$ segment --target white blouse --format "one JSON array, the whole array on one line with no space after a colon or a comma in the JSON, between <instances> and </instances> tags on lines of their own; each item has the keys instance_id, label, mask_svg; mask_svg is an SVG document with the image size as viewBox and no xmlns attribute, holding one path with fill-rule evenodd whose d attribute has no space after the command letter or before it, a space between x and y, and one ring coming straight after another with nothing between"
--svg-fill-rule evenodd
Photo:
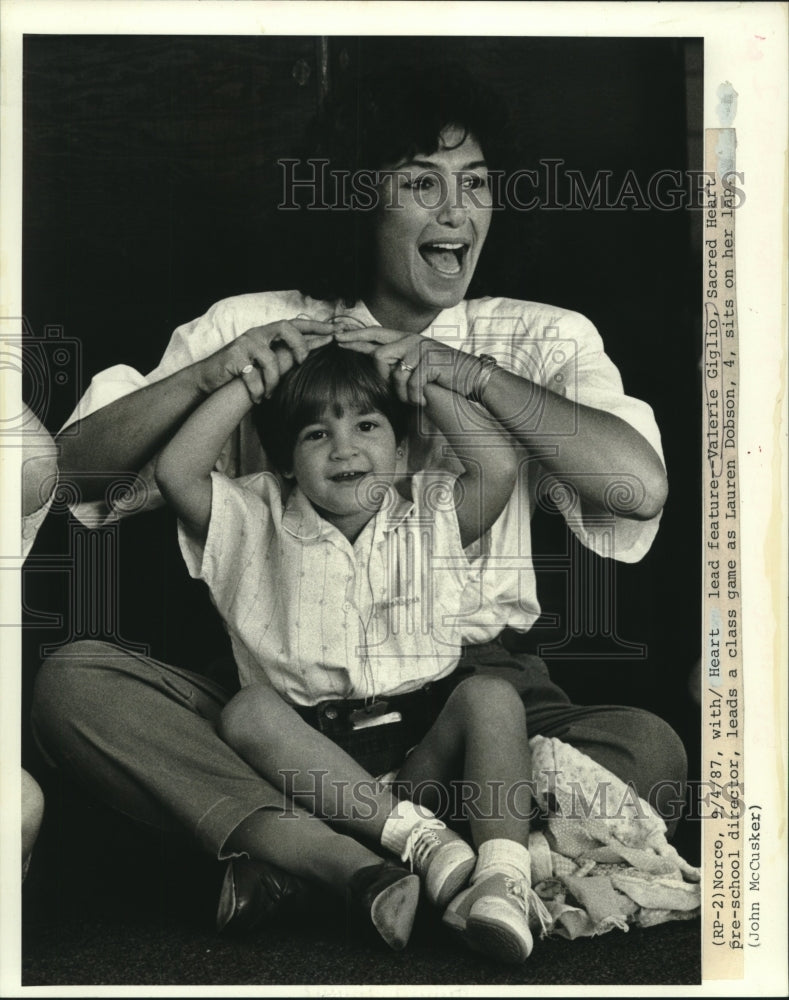
<instances>
[{"instance_id":1,"label":"white blouse","mask_svg":"<svg viewBox=\"0 0 789 1000\"><path fill-rule=\"evenodd\" d=\"M465 300L439 314L425 334L471 354L494 354L500 365L565 397L616 415L640 432L662 458L661 437L649 405L624 393L620 373L605 352L602 339L593 324L581 314L545 304L505 298ZM585 546L600 555L635 563L647 553L658 529L661 514L644 522L620 516L602 525L567 494L524 449L520 450L522 470L512 497L492 529L467 550L478 571L476 596L467 601L463 630L464 642L479 643L493 638L506 625L526 632L540 614L532 555L530 520L539 497L552 494L573 533ZM380 326L362 302L347 310L342 304L315 300L291 290L240 295L215 304L201 317L176 329L157 369L145 376L127 366L116 366L96 376L69 422L75 421L130 392L161 379L213 353L252 327L304 315L322 321L338 315L352 316L365 326ZM250 420L245 420L227 444L216 467L232 478L268 468ZM153 477L153 461L140 471L140 505L125 497L124 511L160 503ZM79 518L109 515L96 504L81 504L75 511ZM624 474L616 494L626 504L629 490L639 490ZM447 463L435 439L428 465Z\"/></svg>"}]
</instances>

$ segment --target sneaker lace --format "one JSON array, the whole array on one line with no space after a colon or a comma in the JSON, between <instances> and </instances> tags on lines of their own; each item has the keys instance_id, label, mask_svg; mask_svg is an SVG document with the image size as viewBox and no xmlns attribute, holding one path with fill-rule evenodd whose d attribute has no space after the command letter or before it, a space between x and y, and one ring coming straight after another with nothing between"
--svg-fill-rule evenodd
<instances>
[{"instance_id":1,"label":"sneaker lace","mask_svg":"<svg viewBox=\"0 0 789 1000\"><path fill-rule=\"evenodd\" d=\"M440 839L435 831L446 829L445 823L437 819L431 819L419 824L410 831L401 856L401 860L410 864L410 869L413 873L415 867L419 870L424 869L432 853L441 843Z\"/></svg>"},{"instance_id":2,"label":"sneaker lace","mask_svg":"<svg viewBox=\"0 0 789 1000\"><path fill-rule=\"evenodd\" d=\"M539 923L541 938L549 931L553 923L553 919L547 907L525 879L517 879L506 877L505 882L508 893L527 916L532 924L532 918L536 918L534 922Z\"/></svg>"}]
</instances>

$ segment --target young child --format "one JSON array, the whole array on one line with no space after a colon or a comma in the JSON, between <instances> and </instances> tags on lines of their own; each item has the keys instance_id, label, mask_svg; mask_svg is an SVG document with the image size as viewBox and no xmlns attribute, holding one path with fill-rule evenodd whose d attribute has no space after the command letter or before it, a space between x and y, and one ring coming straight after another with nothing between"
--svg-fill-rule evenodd
<instances>
[{"instance_id":1,"label":"young child","mask_svg":"<svg viewBox=\"0 0 789 1000\"><path fill-rule=\"evenodd\" d=\"M524 708L513 687L493 677L476 676L454 686L463 612L473 607L473 578L463 549L492 526L512 492L517 471L516 455L506 435L462 394L431 381L424 386L421 413L448 441L459 464L459 475L427 471L405 478L402 446L410 415L369 357L331 344L313 351L274 385L266 371L267 396L254 414L263 447L279 474L264 473L234 481L212 471L221 447L263 389L257 369L219 389L194 412L163 450L157 464L157 483L180 518L182 544L191 572L205 580L230 633L242 688L223 711L220 734L255 770L315 814L410 861L428 895L472 946L506 960L523 961L531 951L529 855L527 849L529 800L522 788L529 767ZM428 809L451 779L459 776L471 792L470 829L479 856ZM464 390L484 369L469 355L463 372L443 373L442 380ZM391 785L374 781L370 774L399 767L398 790L415 789L414 799L398 799ZM400 925L395 936L399 945L411 929ZM414 911L398 900L397 907L412 921ZM523 796L515 809L511 794L520 788Z\"/></svg>"}]
</instances>

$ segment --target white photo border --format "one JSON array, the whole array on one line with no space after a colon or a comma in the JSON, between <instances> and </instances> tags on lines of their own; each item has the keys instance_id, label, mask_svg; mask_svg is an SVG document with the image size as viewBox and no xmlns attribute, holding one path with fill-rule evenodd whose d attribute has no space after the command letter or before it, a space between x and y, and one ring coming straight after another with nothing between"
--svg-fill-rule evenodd
<instances>
[{"instance_id":1,"label":"white photo border","mask_svg":"<svg viewBox=\"0 0 789 1000\"><path fill-rule=\"evenodd\" d=\"M642 987L643 995L783 995L787 987L786 938L786 892L787 520L786 303L787 3L573 3L195 2L188 0L66 0L4 0L0 13L0 91L2 106L0 219L0 317L21 316L22 41L24 34L362 35L366 34L505 35L702 37L704 41L704 128L719 127L718 86L729 81L736 91L737 169L743 172L747 199L737 213L737 287L741 375L739 445L746 762L746 802L763 804L763 867L771 876L764 884L761 948L745 950L745 978L741 981L710 981L698 987ZM6 996L107 996L107 987L24 988L20 984L19 840L19 670L19 636L5 628L0 636L3 669L0 725L3 747L0 793L3 802L2 851L0 858L0 992ZM0 553L19 552L19 464L0 451L3 515L0 524ZM363 995L365 987L217 988L147 987L146 995ZM21 411L21 381L3 372L0 418ZM599 988L542 987L544 995L599 995ZM1 599L6 607L19 607L19 589L5 587ZM378 988L378 994L418 995L426 990ZM112 995L136 995L134 988L113 988ZM483 994L485 989L455 988L456 993ZM628 994L626 987L606 989L609 995Z\"/></svg>"}]
</instances>

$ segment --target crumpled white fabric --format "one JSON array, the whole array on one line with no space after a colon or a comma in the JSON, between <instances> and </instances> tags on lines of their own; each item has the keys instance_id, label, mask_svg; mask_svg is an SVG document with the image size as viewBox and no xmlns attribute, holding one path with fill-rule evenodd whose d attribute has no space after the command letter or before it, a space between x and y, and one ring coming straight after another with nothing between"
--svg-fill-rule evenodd
<instances>
[{"instance_id":1,"label":"crumpled white fabric","mask_svg":"<svg viewBox=\"0 0 789 1000\"><path fill-rule=\"evenodd\" d=\"M533 886L554 921L548 932L570 938L602 934L614 928L627 931L630 925L648 927L670 920L695 918L700 912L700 870L687 863L666 839L666 824L631 787L579 751L557 739L536 736L530 740L535 803L548 818L544 831L533 830L529 842Z\"/></svg>"}]
</instances>

